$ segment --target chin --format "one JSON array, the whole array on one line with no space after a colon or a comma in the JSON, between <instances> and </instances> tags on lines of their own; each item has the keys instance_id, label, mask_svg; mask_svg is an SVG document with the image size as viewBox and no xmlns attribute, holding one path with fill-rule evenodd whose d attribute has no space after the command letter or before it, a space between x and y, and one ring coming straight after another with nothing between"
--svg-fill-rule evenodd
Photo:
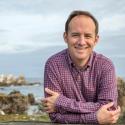
<instances>
[{"instance_id":1,"label":"chin","mask_svg":"<svg viewBox=\"0 0 125 125\"><path fill-rule=\"evenodd\" d=\"M79 60L83 60L87 57L85 56L77 56L75 57Z\"/></svg>"},{"instance_id":2,"label":"chin","mask_svg":"<svg viewBox=\"0 0 125 125\"><path fill-rule=\"evenodd\" d=\"M84 53L76 53L76 57L80 58L84 58L88 56Z\"/></svg>"}]
</instances>

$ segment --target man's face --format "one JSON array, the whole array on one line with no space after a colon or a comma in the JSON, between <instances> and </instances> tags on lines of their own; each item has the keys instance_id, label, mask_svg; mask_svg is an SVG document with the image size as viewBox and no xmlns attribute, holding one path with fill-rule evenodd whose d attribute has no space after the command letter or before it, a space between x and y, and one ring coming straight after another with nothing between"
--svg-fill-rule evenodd
<instances>
[{"instance_id":1,"label":"man's face","mask_svg":"<svg viewBox=\"0 0 125 125\"><path fill-rule=\"evenodd\" d=\"M68 49L71 57L73 61L78 62L78 61L82 61L86 63L88 60L91 54L94 47L98 40L98 36L95 33L95 25L92 19L89 17L82 15L81 16L77 16L73 18L69 24L68 33L64 33L64 39L68 46Z\"/></svg>"}]
</instances>

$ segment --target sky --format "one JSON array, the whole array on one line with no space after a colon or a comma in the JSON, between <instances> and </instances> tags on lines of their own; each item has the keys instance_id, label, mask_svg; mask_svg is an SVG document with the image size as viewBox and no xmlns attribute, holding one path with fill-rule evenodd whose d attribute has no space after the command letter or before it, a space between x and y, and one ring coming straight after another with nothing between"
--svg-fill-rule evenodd
<instances>
[{"instance_id":1,"label":"sky","mask_svg":"<svg viewBox=\"0 0 125 125\"><path fill-rule=\"evenodd\" d=\"M0 0L0 74L12 74L16 75L23 74L28 77L43 77L44 65L48 57L66 47L65 43L63 40L63 35L65 22L67 18L71 11L76 10L84 10L89 11L96 17L99 22L99 28L100 41L95 50L102 53L110 58L114 63L116 67L117 75L125 77L124 65L125 61L125 28L124 22L125 22L125 0L116 1L118 0L107 0L103 1L99 0L60 0L62 1L56 0Z\"/></svg>"}]
</instances>

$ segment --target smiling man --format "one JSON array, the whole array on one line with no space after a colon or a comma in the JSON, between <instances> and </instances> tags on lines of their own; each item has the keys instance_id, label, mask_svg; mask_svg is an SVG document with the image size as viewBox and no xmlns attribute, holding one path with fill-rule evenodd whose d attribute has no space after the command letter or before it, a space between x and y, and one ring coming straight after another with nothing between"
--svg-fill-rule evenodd
<instances>
[{"instance_id":1,"label":"smiling man","mask_svg":"<svg viewBox=\"0 0 125 125\"><path fill-rule=\"evenodd\" d=\"M64 40L67 44L68 48L50 57L46 63L45 68L44 81L45 93L45 97L42 101L45 111L50 114L49 115L52 122L65 123L97 123L101 124L112 123L116 123L119 117L120 113L120 108L117 104L117 86L116 81L115 70L113 65L111 61L106 57L93 51L94 47L98 43L99 39L98 30L98 23L94 16L88 12L84 11L78 11L73 11L69 16L67 20L65 25Z\"/></svg>"}]
</instances>

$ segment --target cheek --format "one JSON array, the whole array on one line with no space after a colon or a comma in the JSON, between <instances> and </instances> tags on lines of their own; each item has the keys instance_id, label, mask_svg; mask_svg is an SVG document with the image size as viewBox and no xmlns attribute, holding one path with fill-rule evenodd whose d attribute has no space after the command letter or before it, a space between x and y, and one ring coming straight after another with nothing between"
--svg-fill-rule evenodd
<instances>
[{"instance_id":1,"label":"cheek","mask_svg":"<svg viewBox=\"0 0 125 125\"><path fill-rule=\"evenodd\" d=\"M91 41L89 41L87 45L92 48L94 48L95 44L95 42Z\"/></svg>"},{"instance_id":2,"label":"cheek","mask_svg":"<svg viewBox=\"0 0 125 125\"><path fill-rule=\"evenodd\" d=\"M67 42L68 45L72 46L76 44L77 44L76 40L72 39L69 39Z\"/></svg>"}]
</instances>

